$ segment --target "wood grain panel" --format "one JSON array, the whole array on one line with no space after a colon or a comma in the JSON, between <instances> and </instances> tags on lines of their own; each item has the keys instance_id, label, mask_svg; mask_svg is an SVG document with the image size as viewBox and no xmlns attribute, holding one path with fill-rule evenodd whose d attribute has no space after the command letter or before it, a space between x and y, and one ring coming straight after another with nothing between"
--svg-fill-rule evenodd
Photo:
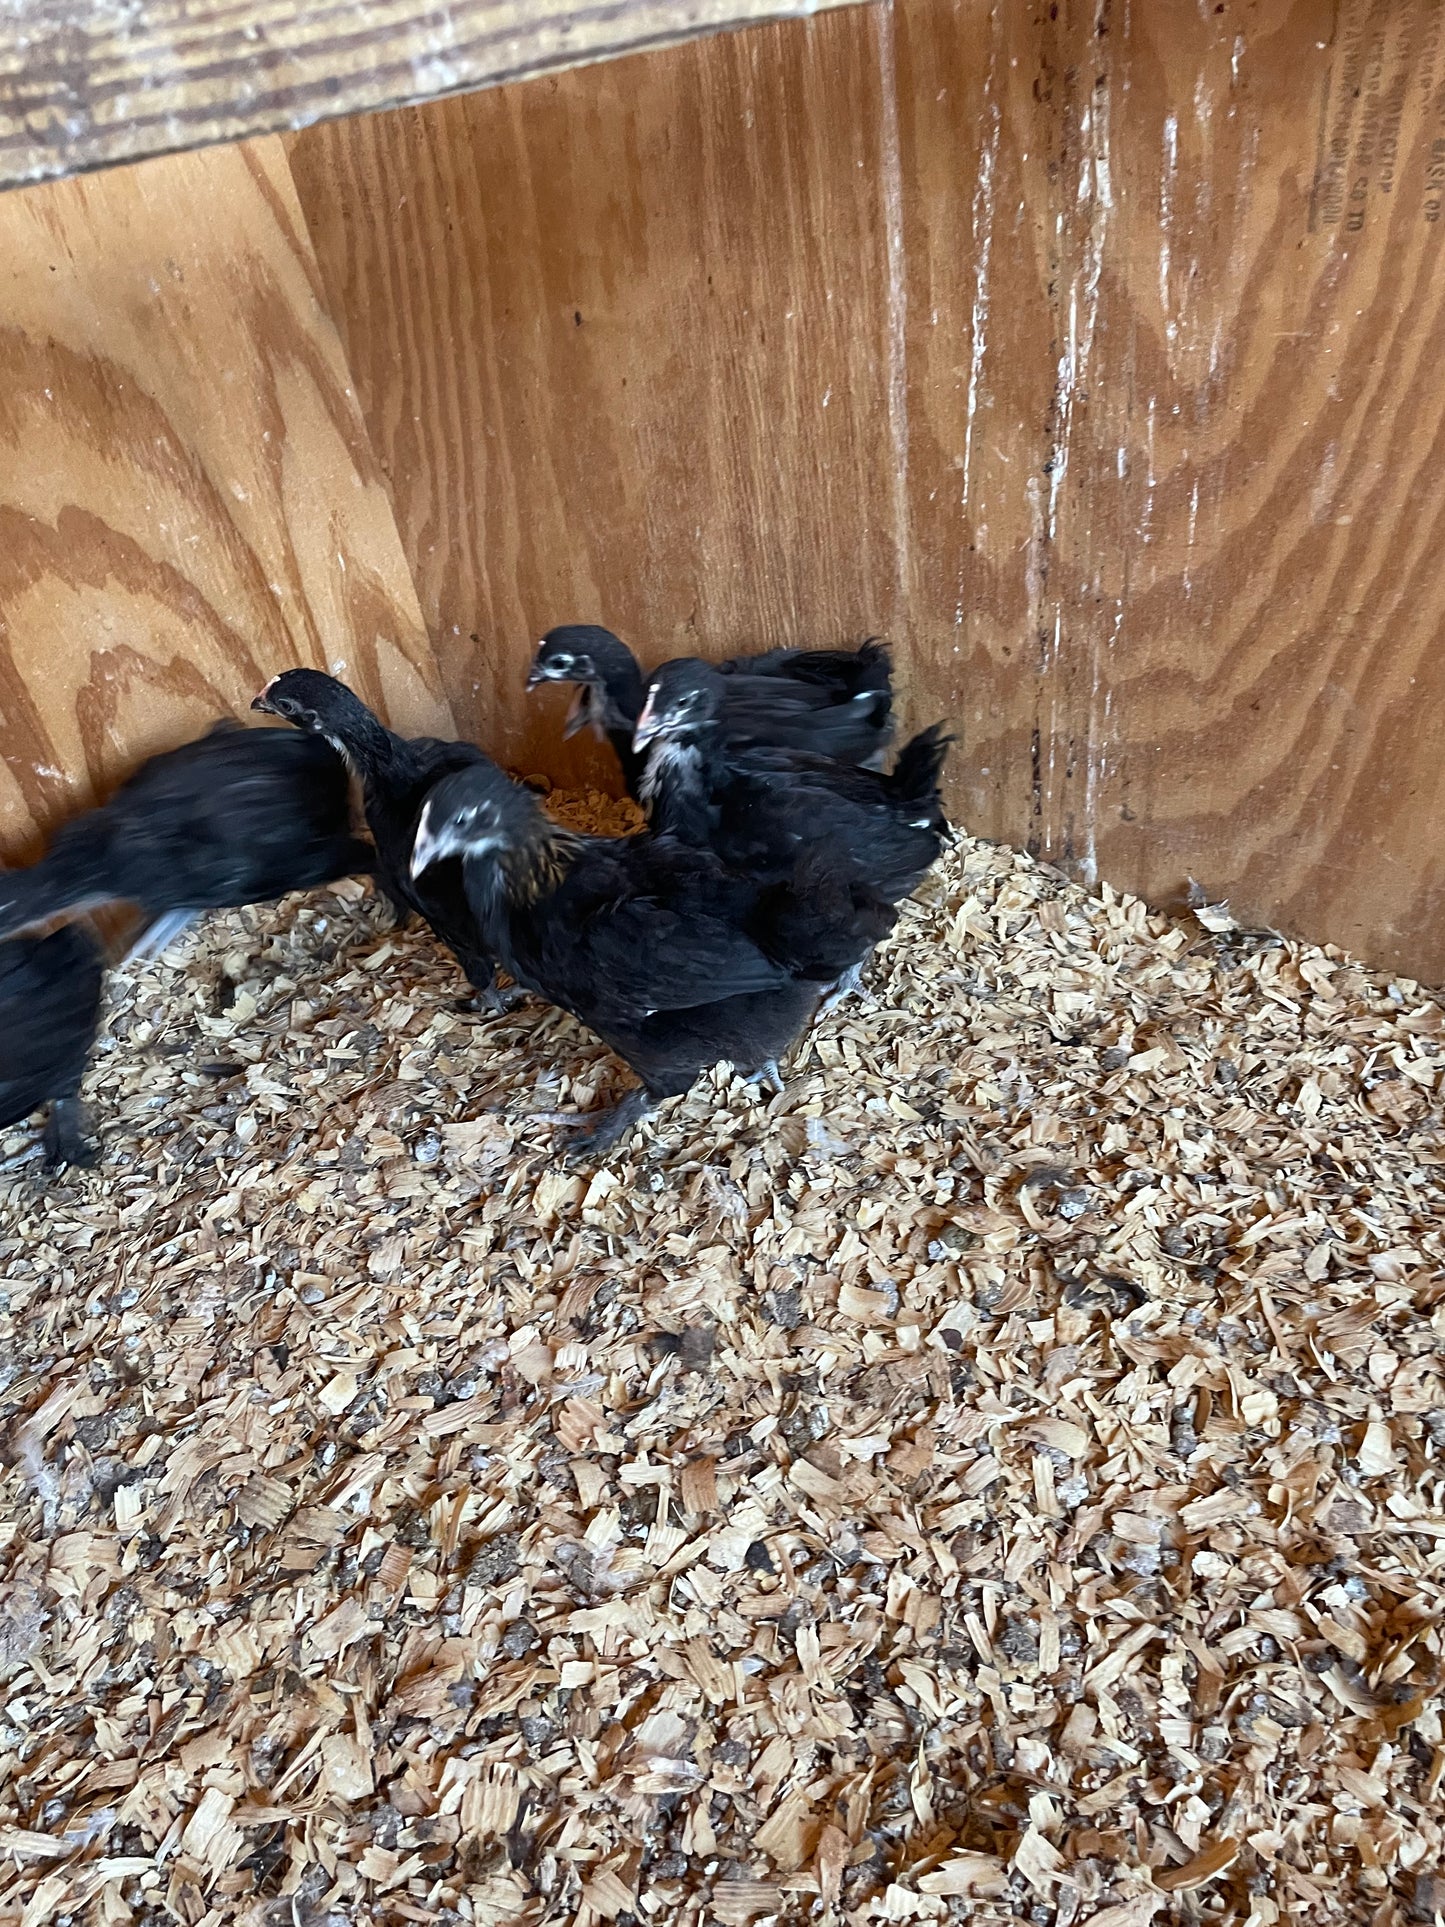
<instances>
[{"instance_id":1,"label":"wood grain panel","mask_svg":"<svg viewBox=\"0 0 1445 1927\"><path fill-rule=\"evenodd\" d=\"M1439 9L1423 0L1342 0L1336 9L1279 4L1170 18L1141 7L1100 70L1113 205L1084 210L1082 149L1062 176L1079 180L1068 296L1082 315L1071 433L1058 441L1066 466L1063 683L1073 737L1070 772L1051 798L1054 847L1161 900L1178 896L1191 876L1250 919L1326 937L1434 979L1445 977L1445 862L1437 832L1445 797L1436 718L1445 704L1445 494L1438 485L1445 420L1445 251L1438 184L1445 171L1445 61ZM1103 271L1090 282L1091 236L1097 235Z\"/></svg>"},{"instance_id":2,"label":"wood grain panel","mask_svg":"<svg viewBox=\"0 0 1445 1927\"><path fill-rule=\"evenodd\" d=\"M848 3L844 0L457 0L193 0L143 0L137 5L97 6L90 0L23 0L0 10L0 188L307 124L325 118L402 102L427 100L509 77L586 62L747 22Z\"/></svg>"},{"instance_id":3,"label":"wood grain panel","mask_svg":"<svg viewBox=\"0 0 1445 1927\"><path fill-rule=\"evenodd\" d=\"M501 751L568 777L578 772L517 692L531 638L553 620L602 618L657 655L886 631L896 645L913 715L953 712L965 727L953 799L971 828L1026 843L1079 872L1171 901L1194 879L1246 918L1348 943L1370 959L1445 978L1445 903L1433 713L1445 698L1445 554L1436 474L1445 395L1431 375L1445 349L1445 18L1432 0L1222 0L1196 9L1105 0L897 0L421 110L310 131L290 143L293 168L454 704Z\"/></svg>"},{"instance_id":4,"label":"wood grain panel","mask_svg":"<svg viewBox=\"0 0 1445 1927\"><path fill-rule=\"evenodd\" d=\"M975 645L1019 651L1006 728L983 737L1001 787L987 797L971 756L964 791L983 822L1082 873L1176 902L1194 881L1246 919L1334 940L1434 979L1445 975L1445 868L1435 833L1444 799L1433 715L1445 701L1445 499L1436 483L1445 401L1434 373L1445 345L1441 204L1445 175L1443 17L1427 0L1347 0L1330 15L1307 3L1186 9L1064 4L1038 16L915 0L900 16L914 74L904 94L916 159L905 159L912 285L946 318L937 338L909 349L914 421L943 419L935 475L961 439L987 451L984 484L914 502L932 529L916 546L937 558L957 557L980 597L962 616ZM974 171L966 259L952 245L966 211L947 169L960 149L950 84L983 68L985 121L999 143ZM955 654L943 645L946 597L916 611L920 680L941 689ZM957 410L958 384L966 364L973 403ZM1000 600L990 558L1014 594Z\"/></svg>"},{"instance_id":5,"label":"wood grain panel","mask_svg":"<svg viewBox=\"0 0 1445 1927\"><path fill-rule=\"evenodd\" d=\"M350 359L459 722L502 755L568 778L606 763L556 748L560 691L524 698L520 676L534 638L556 621L605 619L647 657L797 640L834 643L898 621L906 602L907 526L894 478L906 461L903 424L889 412L890 355L901 348L890 307L889 241L877 198L883 150L877 14L855 9L787 30L768 28L420 110L321 127L290 142L292 163L335 309L344 313Z\"/></svg>"},{"instance_id":6,"label":"wood grain panel","mask_svg":"<svg viewBox=\"0 0 1445 1927\"><path fill-rule=\"evenodd\" d=\"M906 335L905 390L910 429L907 504L916 569L902 648L921 712L952 714L963 737L950 769L954 812L977 833L1044 845L1040 781L1059 733L1039 677L1051 624L1047 611L1058 510L1047 467L1049 403L1059 356L1054 295L1059 269L1054 167L1044 133L1057 112L1037 96L1044 50L1058 40L1058 27L1002 0L996 5L913 4L897 10L893 31Z\"/></svg>"},{"instance_id":7,"label":"wood grain panel","mask_svg":"<svg viewBox=\"0 0 1445 1927\"><path fill-rule=\"evenodd\" d=\"M449 717L393 520L335 332L322 309L316 267L279 141L272 140L25 191L0 199L0 833L12 855L29 846L35 829L109 785L141 755L186 737L223 710L242 709L269 674L294 662L340 666L367 696L412 727L445 727Z\"/></svg>"}]
</instances>

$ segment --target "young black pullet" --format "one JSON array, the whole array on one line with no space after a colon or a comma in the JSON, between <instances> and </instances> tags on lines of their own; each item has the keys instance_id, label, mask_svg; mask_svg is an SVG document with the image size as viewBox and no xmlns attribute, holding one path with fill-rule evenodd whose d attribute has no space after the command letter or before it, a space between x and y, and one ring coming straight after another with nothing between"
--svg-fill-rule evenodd
<instances>
[{"instance_id":1,"label":"young black pullet","mask_svg":"<svg viewBox=\"0 0 1445 1927\"><path fill-rule=\"evenodd\" d=\"M340 758L326 744L298 739L286 732L249 728L229 719L218 722L205 736L145 761L104 805L69 821L54 834L43 860L26 870L0 874L0 938L64 912L124 899L140 906L148 926L138 949L161 948L202 911L261 902L374 867L372 847L351 834L348 775Z\"/></svg>"},{"instance_id":2,"label":"young black pullet","mask_svg":"<svg viewBox=\"0 0 1445 1927\"><path fill-rule=\"evenodd\" d=\"M891 666L886 646L871 638L855 650L779 649L714 665L723 682L720 721L730 741L804 749L850 763L873 765L883 758L892 730ZM641 801L647 754L634 748L633 733L645 699L646 679L630 649L612 631L593 625L567 625L550 630L539 644L527 682L528 690L546 682L574 683L578 690L563 730L568 738L586 725L612 744L630 795Z\"/></svg>"},{"instance_id":3,"label":"young black pullet","mask_svg":"<svg viewBox=\"0 0 1445 1927\"><path fill-rule=\"evenodd\" d=\"M47 1165L92 1163L95 1154L85 1140L78 1091L98 1022L104 969L99 946L84 924L66 924L45 937L17 937L0 944L0 1129L18 1123L43 1105L49 1105L44 1138Z\"/></svg>"},{"instance_id":4,"label":"young black pullet","mask_svg":"<svg viewBox=\"0 0 1445 1927\"><path fill-rule=\"evenodd\" d=\"M430 791L447 775L488 760L475 745L423 737L408 739L391 732L347 686L324 672L303 668L281 673L253 701L252 708L281 717L309 735L322 738L344 757L360 779L366 820L375 843L377 878L402 924L412 912L424 919L457 959L483 1007L497 1009L503 1001L495 985L494 957L478 940L475 923L468 908L459 860L436 864L425 876L412 877L410 862L418 821Z\"/></svg>"},{"instance_id":5,"label":"young black pullet","mask_svg":"<svg viewBox=\"0 0 1445 1927\"><path fill-rule=\"evenodd\" d=\"M803 895L818 898L820 949L810 968L839 961L838 987L856 987L857 969L940 853L949 831L939 792L940 774L951 740L937 724L909 740L889 773L866 770L811 753L732 742L723 719L725 680L703 662L685 659L664 666L651 681L635 735L639 749L651 749L644 781L655 829L715 854L727 868L776 884L798 879L800 863L812 872L813 884ZM852 926L825 906L849 892L858 914Z\"/></svg>"},{"instance_id":6,"label":"young black pullet","mask_svg":"<svg viewBox=\"0 0 1445 1927\"><path fill-rule=\"evenodd\" d=\"M426 801L411 863L420 877L436 862L462 859L467 893L482 939L519 983L575 1015L631 1065L643 1085L608 1112L576 1144L594 1150L612 1143L663 1099L686 1091L704 1068L726 1058L746 1074L770 1072L811 1015L819 990L770 956L745 925L767 921L756 885L730 876L706 854L659 837L595 838L565 832L547 819L532 796L494 767L477 766L447 778Z\"/></svg>"}]
</instances>

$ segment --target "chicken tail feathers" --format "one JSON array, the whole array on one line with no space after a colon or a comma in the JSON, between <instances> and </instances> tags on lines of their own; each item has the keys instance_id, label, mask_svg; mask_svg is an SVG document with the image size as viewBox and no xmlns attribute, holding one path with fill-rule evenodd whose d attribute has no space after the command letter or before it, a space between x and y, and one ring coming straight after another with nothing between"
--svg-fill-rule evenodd
<instances>
[{"instance_id":1,"label":"chicken tail feathers","mask_svg":"<svg viewBox=\"0 0 1445 1927\"><path fill-rule=\"evenodd\" d=\"M891 792L900 805L920 805L936 815L939 828L947 827L942 812L939 788L944 762L955 739L945 732L945 724L937 723L918 733L903 746L888 781Z\"/></svg>"},{"instance_id":2,"label":"chicken tail feathers","mask_svg":"<svg viewBox=\"0 0 1445 1927\"><path fill-rule=\"evenodd\" d=\"M892 667L891 654L887 644L880 637L869 637L858 648L856 654L856 693L879 692L891 699L892 689Z\"/></svg>"}]
</instances>

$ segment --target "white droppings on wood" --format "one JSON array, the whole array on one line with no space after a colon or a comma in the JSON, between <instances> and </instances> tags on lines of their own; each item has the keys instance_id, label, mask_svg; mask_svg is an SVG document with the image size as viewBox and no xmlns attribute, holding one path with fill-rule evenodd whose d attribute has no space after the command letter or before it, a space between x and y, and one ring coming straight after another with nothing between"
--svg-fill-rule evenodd
<instances>
[{"instance_id":1,"label":"white droppings on wood","mask_svg":"<svg viewBox=\"0 0 1445 1927\"><path fill-rule=\"evenodd\" d=\"M1076 391L1088 381L1090 360L1098 327L1102 279L1113 200L1110 140L1110 94L1108 86L1097 88L1081 129L1087 147L1080 177L1080 201L1088 207L1088 221L1083 243L1081 273L1071 292L1068 355L1069 383L1061 392L1061 417L1056 468L1050 484L1060 484L1067 459ZM1090 689L1084 760L1083 805L1076 858L1087 883L1097 879L1097 810L1107 759L1104 655L1107 646L1100 622L1087 624L1090 641L1089 683ZM1120 603L1107 647L1112 648L1124 613Z\"/></svg>"},{"instance_id":2,"label":"white droppings on wood","mask_svg":"<svg viewBox=\"0 0 1445 1927\"><path fill-rule=\"evenodd\" d=\"M967 396L962 494L962 505L968 507L971 490L973 438L986 346L990 298L989 281L995 212L994 183L1001 136L1001 115L993 90L997 44L992 11L990 17L989 61L984 84L984 116L986 130L981 148L972 206L972 241L974 253L974 288L971 316L970 363ZM960 593L959 613L961 620L962 598Z\"/></svg>"},{"instance_id":3,"label":"white droppings on wood","mask_svg":"<svg viewBox=\"0 0 1445 1927\"><path fill-rule=\"evenodd\" d=\"M1196 474L1191 486L1186 537L1186 555L1182 578L1182 585L1185 601L1189 601L1192 590L1192 559L1196 538L1200 491L1200 480Z\"/></svg>"},{"instance_id":4,"label":"white droppings on wood","mask_svg":"<svg viewBox=\"0 0 1445 1927\"><path fill-rule=\"evenodd\" d=\"M1155 429L1158 398L1151 396L1147 404L1145 449L1146 455L1146 478L1145 497L1140 516L1139 529L1141 544L1147 545L1152 539L1152 525L1154 500L1157 478L1155 463Z\"/></svg>"},{"instance_id":5,"label":"white droppings on wood","mask_svg":"<svg viewBox=\"0 0 1445 1927\"><path fill-rule=\"evenodd\" d=\"M900 609L906 608L912 585L907 349L907 292L903 204L903 179L898 107L898 83L893 0L887 0L875 10L875 25L880 81L880 159L888 280L887 309L887 374L897 586Z\"/></svg>"},{"instance_id":6,"label":"white droppings on wood","mask_svg":"<svg viewBox=\"0 0 1445 1927\"><path fill-rule=\"evenodd\" d=\"M1167 339L1172 339L1172 302L1170 286L1170 272L1172 259L1173 197L1178 168L1178 117L1171 112L1165 118L1163 134L1163 156L1159 186L1160 242L1159 265L1159 284L1161 317Z\"/></svg>"},{"instance_id":7,"label":"white droppings on wood","mask_svg":"<svg viewBox=\"0 0 1445 1927\"><path fill-rule=\"evenodd\" d=\"M1332 520L1335 488L1335 475L1338 456L1338 444L1332 440L1327 446L1321 459L1311 498L1311 519L1317 525Z\"/></svg>"}]
</instances>

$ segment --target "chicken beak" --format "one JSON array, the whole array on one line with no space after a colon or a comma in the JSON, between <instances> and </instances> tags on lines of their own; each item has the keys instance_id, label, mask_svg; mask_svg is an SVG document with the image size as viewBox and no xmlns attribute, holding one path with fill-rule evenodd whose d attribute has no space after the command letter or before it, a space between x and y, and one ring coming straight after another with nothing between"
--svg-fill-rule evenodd
<instances>
[{"instance_id":1,"label":"chicken beak","mask_svg":"<svg viewBox=\"0 0 1445 1927\"><path fill-rule=\"evenodd\" d=\"M660 733L663 723L657 712L654 701L654 692L650 687L645 702L634 729L633 742L633 751L640 751Z\"/></svg>"},{"instance_id":2,"label":"chicken beak","mask_svg":"<svg viewBox=\"0 0 1445 1927\"><path fill-rule=\"evenodd\" d=\"M411 877L415 879L434 863L450 853L443 828L431 825L428 814L424 813L415 838L409 868Z\"/></svg>"},{"instance_id":3,"label":"chicken beak","mask_svg":"<svg viewBox=\"0 0 1445 1927\"><path fill-rule=\"evenodd\" d=\"M535 658L527 676L524 687L529 693L551 679L543 666L540 657Z\"/></svg>"},{"instance_id":4,"label":"chicken beak","mask_svg":"<svg viewBox=\"0 0 1445 1927\"><path fill-rule=\"evenodd\" d=\"M269 700L269 693L273 683L268 682L261 692L253 699L250 705L251 710L271 714L275 713Z\"/></svg>"}]
</instances>

